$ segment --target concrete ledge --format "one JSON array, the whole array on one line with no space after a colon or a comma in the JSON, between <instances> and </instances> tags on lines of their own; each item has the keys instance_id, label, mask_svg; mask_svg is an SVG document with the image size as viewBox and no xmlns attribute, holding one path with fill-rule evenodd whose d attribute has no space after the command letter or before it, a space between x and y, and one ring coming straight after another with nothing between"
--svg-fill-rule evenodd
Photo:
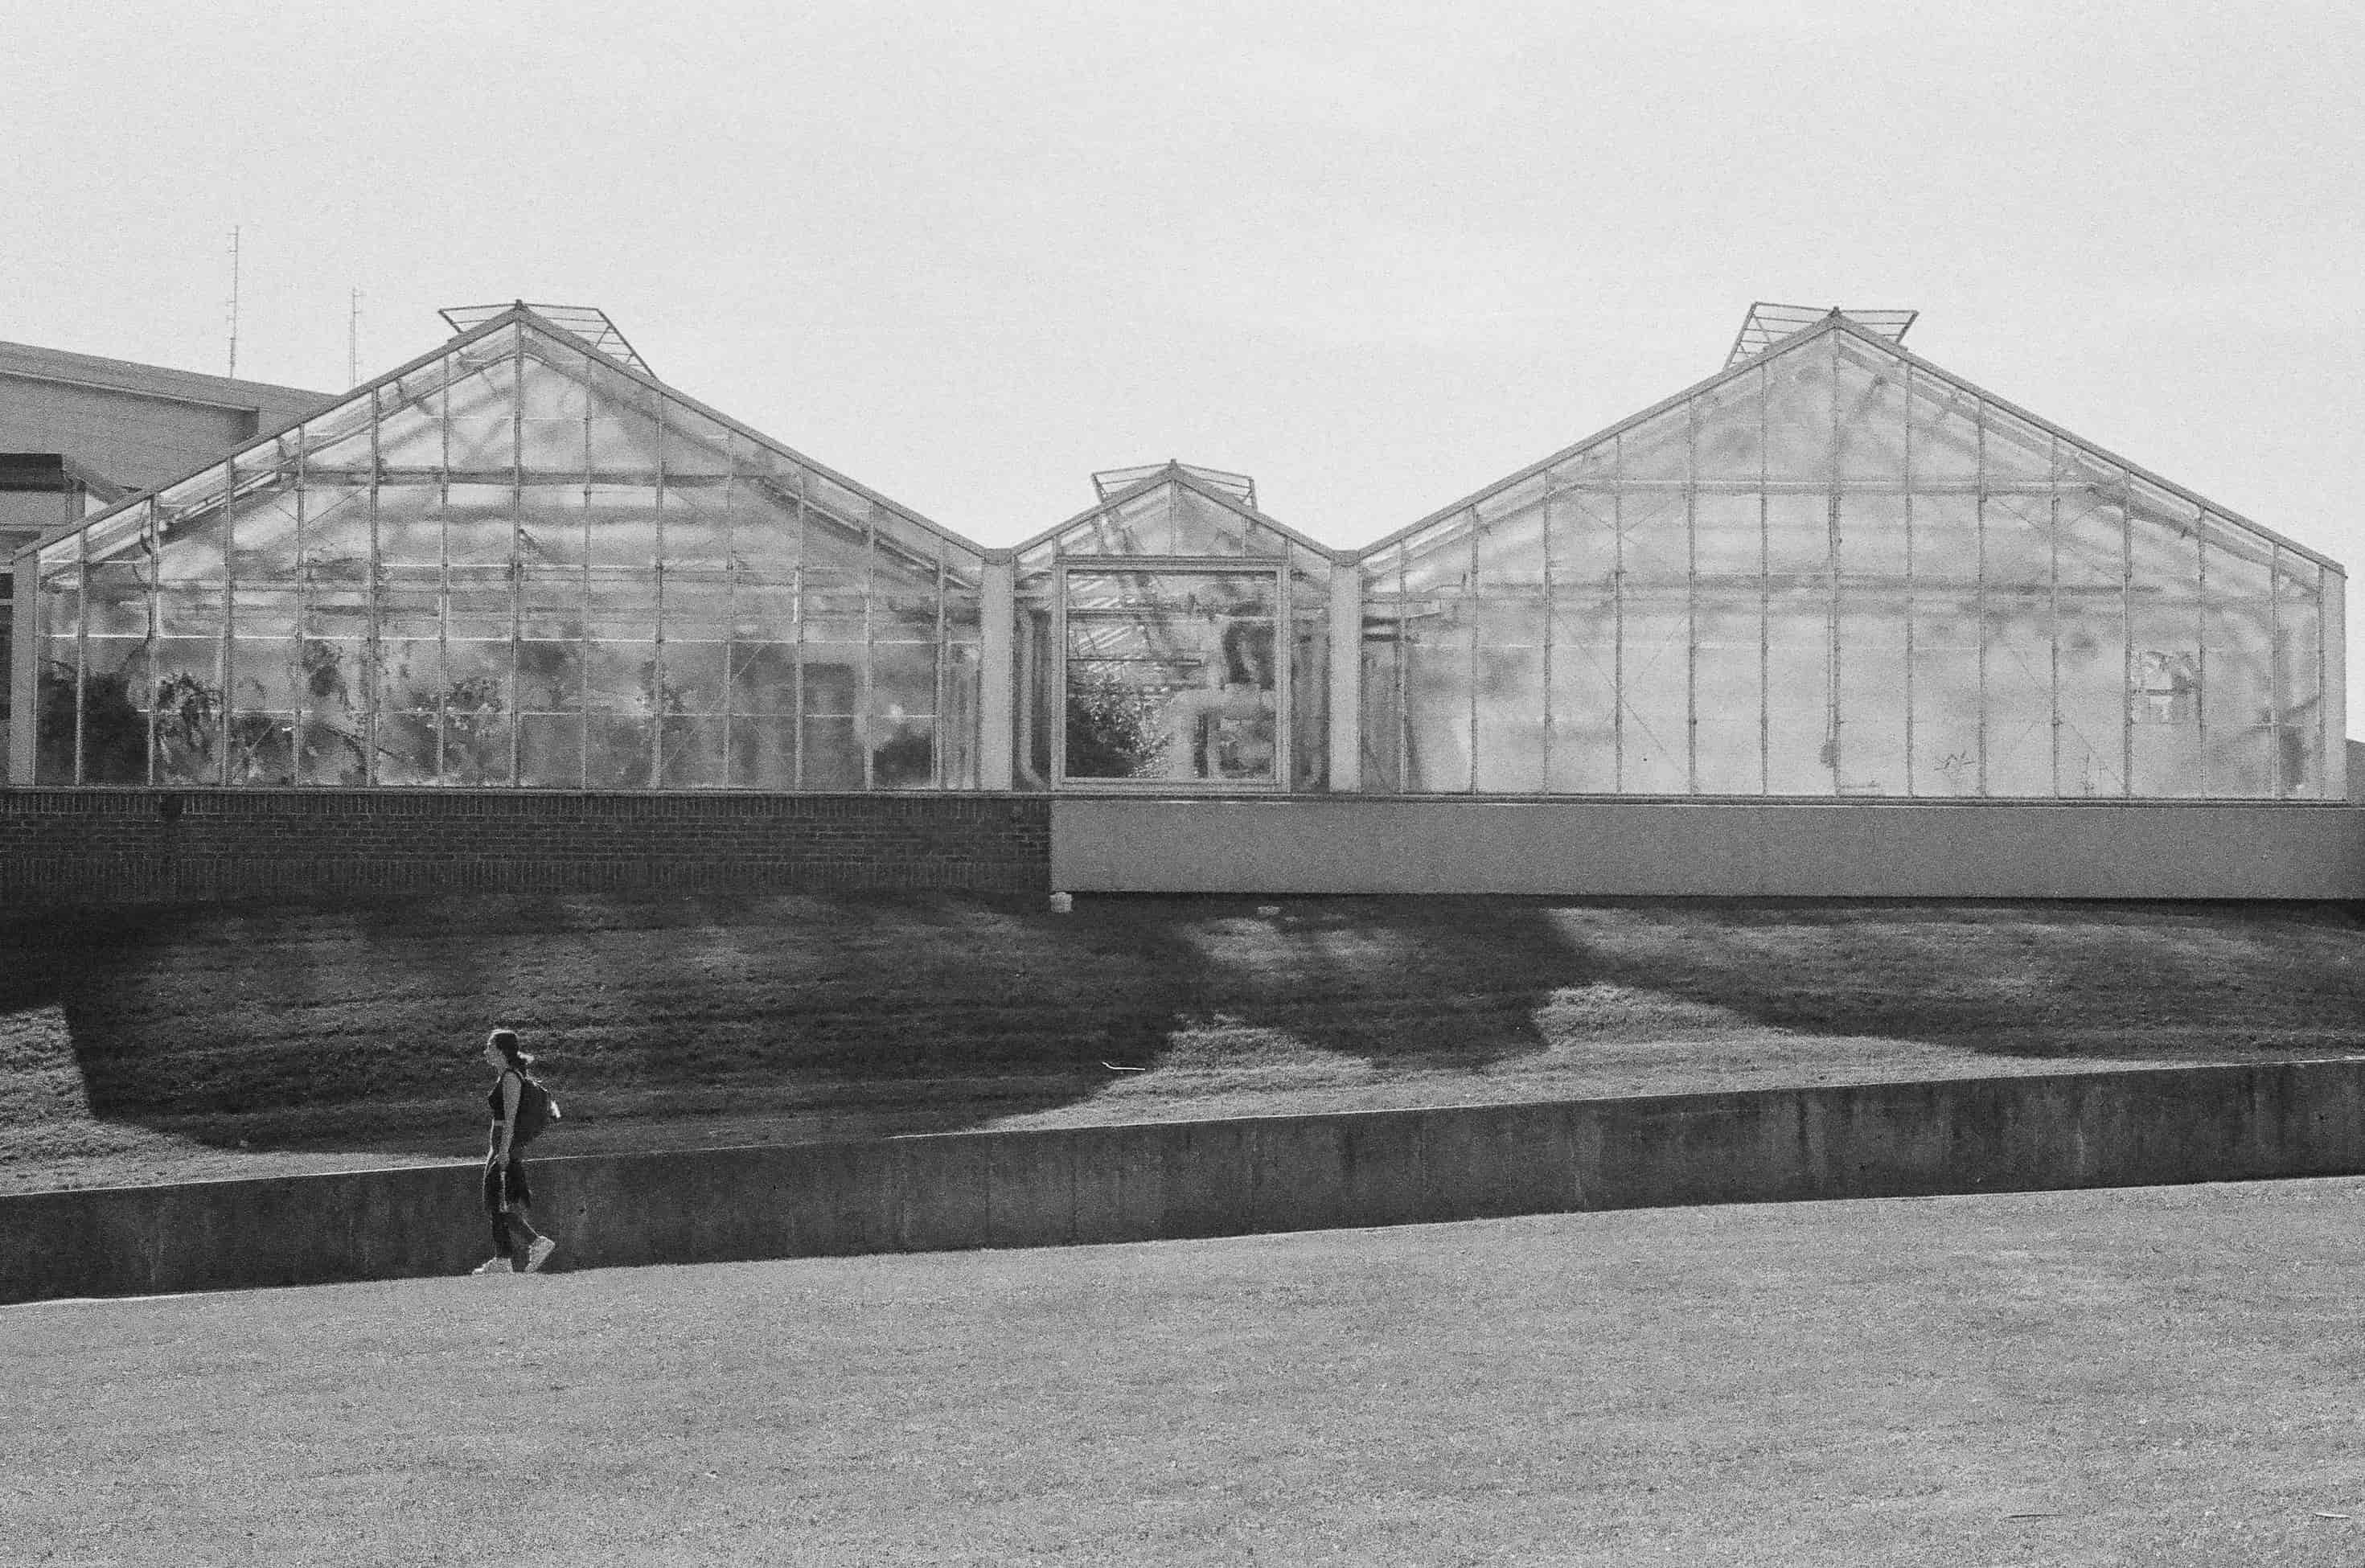
<instances>
[{"instance_id":1,"label":"concrete ledge","mask_svg":"<svg viewBox=\"0 0 2365 1568\"><path fill-rule=\"evenodd\" d=\"M580 1268L895 1251L1104 1243L1673 1204L1892 1196L2365 1173L2365 1058L2311 1062L1795 1088L1744 1092L912 1137L863 1142L537 1159L538 1223L563 1240L562 1264ZM0 1196L0 1302L460 1273L488 1251L474 1165Z\"/></svg>"}]
</instances>

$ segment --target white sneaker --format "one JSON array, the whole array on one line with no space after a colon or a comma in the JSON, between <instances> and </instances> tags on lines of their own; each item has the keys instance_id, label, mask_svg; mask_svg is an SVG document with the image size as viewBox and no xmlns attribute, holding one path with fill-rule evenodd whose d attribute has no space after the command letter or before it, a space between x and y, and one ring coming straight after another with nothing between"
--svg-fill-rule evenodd
<instances>
[{"instance_id":1,"label":"white sneaker","mask_svg":"<svg viewBox=\"0 0 2365 1568\"><path fill-rule=\"evenodd\" d=\"M510 1260L505 1257L495 1257L477 1266L472 1272L476 1275L488 1275L513 1271Z\"/></svg>"},{"instance_id":2,"label":"white sneaker","mask_svg":"<svg viewBox=\"0 0 2365 1568\"><path fill-rule=\"evenodd\" d=\"M532 1272L540 1271L557 1246L554 1238L543 1237L531 1245L523 1272Z\"/></svg>"}]
</instances>

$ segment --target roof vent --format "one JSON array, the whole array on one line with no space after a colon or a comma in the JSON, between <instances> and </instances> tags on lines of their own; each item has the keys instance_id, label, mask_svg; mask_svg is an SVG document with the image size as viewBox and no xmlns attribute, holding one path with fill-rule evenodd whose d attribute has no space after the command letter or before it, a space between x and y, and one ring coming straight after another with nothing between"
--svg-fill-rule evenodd
<instances>
[{"instance_id":1,"label":"roof vent","mask_svg":"<svg viewBox=\"0 0 2365 1568\"><path fill-rule=\"evenodd\" d=\"M1892 342L1900 342L1919 311L1830 308L1788 305L1759 301L1753 304L1728 358L1727 369L1765 351L1776 342L1833 316L1839 316Z\"/></svg>"},{"instance_id":2,"label":"roof vent","mask_svg":"<svg viewBox=\"0 0 2365 1568\"><path fill-rule=\"evenodd\" d=\"M464 333L512 310L527 311L588 342L592 348L654 378L654 373L604 311L596 307L529 303L520 300L505 304L446 308L439 312L456 332Z\"/></svg>"},{"instance_id":3,"label":"roof vent","mask_svg":"<svg viewBox=\"0 0 2365 1568\"><path fill-rule=\"evenodd\" d=\"M1160 464L1095 472L1092 476L1099 500L1104 503L1118 493L1172 471L1183 474L1227 496L1252 511L1257 510L1254 482L1251 476L1171 460Z\"/></svg>"}]
</instances>

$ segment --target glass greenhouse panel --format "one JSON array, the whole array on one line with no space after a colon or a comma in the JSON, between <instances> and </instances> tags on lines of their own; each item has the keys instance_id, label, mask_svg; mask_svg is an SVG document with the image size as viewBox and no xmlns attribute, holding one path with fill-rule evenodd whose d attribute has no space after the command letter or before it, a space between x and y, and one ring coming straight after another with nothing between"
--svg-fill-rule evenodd
<instances>
[{"instance_id":1,"label":"glass greenhouse panel","mask_svg":"<svg viewBox=\"0 0 2365 1568\"><path fill-rule=\"evenodd\" d=\"M660 758L658 782L660 789L701 790L723 787L727 770L728 721L717 716L672 714L660 720L657 736Z\"/></svg>"},{"instance_id":2,"label":"glass greenhouse panel","mask_svg":"<svg viewBox=\"0 0 2365 1568\"><path fill-rule=\"evenodd\" d=\"M35 588L28 605L18 611L29 615L34 655L32 721L36 737L36 783L70 785L80 777L81 708L91 693L81 677L83 665L78 631L81 566L76 558L81 542L78 538L45 548L37 558Z\"/></svg>"},{"instance_id":3,"label":"glass greenhouse panel","mask_svg":"<svg viewBox=\"0 0 2365 1568\"><path fill-rule=\"evenodd\" d=\"M1547 720L1550 731L1545 789L1552 793L1616 793L1619 732L1616 625L1610 610L1595 598L1576 601L1558 600L1550 606L1552 639L1547 647Z\"/></svg>"},{"instance_id":4,"label":"glass greenhouse panel","mask_svg":"<svg viewBox=\"0 0 2365 1568\"><path fill-rule=\"evenodd\" d=\"M1694 584L1699 592L1720 596L1736 591L1754 597L1765 563L1764 498L1757 494L1702 490L1693 498L1691 522L1691 565Z\"/></svg>"},{"instance_id":5,"label":"glass greenhouse panel","mask_svg":"<svg viewBox=\"0 0 2365 1568\"><path fill-rule=\"evenodd\" d=\"M954 644L947 651L942 672L942 706L934 734L937 754L937 787L948 790L977 790L980 786L980 758L978 749L981 716L981 649L974 644Z\"/></svg>"},{"instance_id":6,"label":"glass greenhouse panel","mask_svg":"<svg viewBox=\"0 0 2365 1568\"><path fill-rule=\"evenodd\" d=\"M639 790L655 787L655 774L656 726L655 721L638 711L603 711L595 708L585 716L586 736L585 787L596 790Z\"/></svg>"},{"instance_id":7,"label":"glass greenhouse panel","mask_svg":"<svg viewBox=\"0 0 2365 1568\"><path fill-rule=\"evenodd\" d=\"M856 717L808 712L803 722L798 788L810 791L847 792L864 789L864 766ZM809 690L818 690L841 680L851 690L853 672L843 666L817 665L809 669ZM825 697L832 706L852 698Z\"/></svg>"},{"instance_id":8,"label":"glass greenhouse panel","mask_svg":"<svg viewBox=\"0 0 2365 1568\"><path fill-rule=\"evenodd\" d=\"M796 727L794 719L766 716L734 716L728 721L727 738L729 748L728 782L732 788L786 792L797 789Z\"/></svg>"},{"instance_id":9,"label":"glass greenhouse panel","mask_svg":"<svg viewBox=\"0 0 2365 1568\"><path fill-rule=\"evenodd\" d=\"M667 639L661 645L664 687L668 695L667 711L687 714L725 713L729 711L728 642L713 637L685 636Z\"/></svg>"},{"instance_id":10,"label":"glass greenhouse panel","mask_svg":"<svg viewBox=\"0 0 2365 1568\"><path fill-rule=\"evenodd\" d=\"M2275 742L2274 645L2271 547L2259 547L2214 518L2204 521L2203 566L2207 586L2203 614L2204 663L2201 700L2206 778L2212 795L2265 795L2272 792L2278 769Z\"/></svg>"},{"instance_id":11,"label":"glass greenhouse panel","mask_svg":"<svg viewBox=\"0 0 2365 1568\"><path fill-rule=\"evenodd\" d=\"M370 569L372 521L368 491L320 486L308 479L302 497L304 515L300 527L298 549L299 571L307 581L355 585L365 583Z\"/></svg>"},{"instance_id":12,"label":"glass greenhouse panel","mask_svg":"<svg viewBox=\"0 0 2365 1568\"><path fill-rule=\"evenodd\" d=\"M577 789L583 788L585 722L580 714L551 714L525 712L518 715L519 785L531 788Z\"/></svg>"},{"instance_id":13,"label":"glass greenhouse panel","mask_svg":"<svg viewBox=\"0 0 2365 1568\"><path fill-rule=\"evenodd\" d=\"M1294 599L1289 677L1291 762L1290 788L1303 792L1328 789L1329 764L1329 677L1331 652L1329 605L1327 596L1306 602Z\"/></svg>"},{"instance_id":14,"label":"glass greenhouse panel","mask_svg":"<svg viewBox=\"0 0 2365 1568\"><path fill-rule=\"evenodd\" d=\"M743 633L731 643L728 652L729 684L727 708L730 712L763 716L792 714L797 711L798 662L796 645L791 640L769 641Z\"/></svg>"},{"instance_id":15,"label":"glass greenhouse panel","mask_svg":"<svg viewBox=\"0 0 2365 1568\"><path fill-rule=\"evenodd\" d=\"M1403 789L1409 793L1469 792L1474 787L1472 746L1474 681L1469 628L1459 620L1460 605L1406 626L1401 664L1403 717L1401 733Z\"/></svg>"},{"instance_id":16,"label":"glass greenhouse panel","mask_svg":"<svg viewBox=\"0 0 2365 1568\"><path fill-rule=\"evenodd\" d=\"M444 558L440 486L413 483L380 487L375 500L375 558L379 568L440 568Z\"/></svg>"},{"instance_id":17,"label":"glass greenhouse panel","mask_svg":"<svg viewBox=\"0 0 2365 1568\"><path fill-rule=\"evenodd\" d=\"M1909 369L1906 428L1908 480L1924 494L1974 488L1980 476L1981 443L1976 397L1917 368Z\"/></svg>"},{"instance_id":18,"label":"glass greenhouse panel","mask_svg":"<svg viewBox=\"0 0 2365 1568\"><path fill-rule=\"evenodd\" d=\"M1405 712L1403 697L1400 639L1393 629L1383 639L1374 639L1367 629L1359 687L1361 708L1359 715L1360 761L1362 791L1371 794L1396 794L1404 790L1402 733ZM1367 628L1374 618L1367 608Z\"/></svg>"},{"instance_id":19,"label":"glass greenhouse panel","mask_svg":"<svg viewBox=\"0 0 2365 1568\"><path fill-rule=\"evenodd\" d=\"M1765 420L1763 364L1751 364L1743 374L1705 391L1691 402L1693 464L1691 477L1701 483L1754 483L1763 479L1765 461Z\"/></svg>"},{"instance_id":20,"label":"glass greenhouse panel","mask_svg":"<svg viewBox=\"0 0 2365 1568\"><path fill-rule=\"evenodd\" d=\"M1547 503L1545 542L1548 583L1556 594L1585 592L1608 597L1614 595L1619 568L1619 544L1614 492L1577 490L1554 493Z\"/></svg>"},{"instance_id":21,"label":"glass greenhouse panel","mask_svg":"<svg viewBox=\"0 0 2365 1568\"><path fill-rule=\"evenodd\" d=\"M2320 577L2315 564L2281 549L2276 553L2273 616L2275 648L2275 745L2279 770L2278 788L2284 795L2300 798L2318 797L2325 793L2324 739L2326 726Z\"/></svg>"},{"instance_id":22,"label":"glass greenhouse panel","mask_svg":"<svg viewBox=\"0 0 2365 1568\"><path fill-rule=\"evenodd\" d=\"M84 569L78 655L84 673L79 685L78 742L83 777L95 783L134 785L147 782L149 658L153 637L150 622L151 579L147 562L138 555L121 554L106 561L93 560ZM73 689L61 681L56 689L62 696Z\"/></svg>"},{"instance_id":23,"label":"glass greenhouse panel","mask_svg":"<svg viewBox=\"0 0 2365 1568\"><path fill-rule=\"evenodd\" d=\"M1460 594L1470 589L1475 564L1474 523L1466 511L1442 526L1418 547L1401 553L1401 592L1409 598L1444 593Z\"/></svg>"},{"instance_id":24,"label":"glass greenhouse panel","mask_svg":"<svg viewBox=\"0 0 2365 1568\"><path fill-rule=\"evenodd\" d=\"M1917 554L1929 565L1930 587L1916 587L1910 608L1911 651L1908 670L1911 727L1911 794L1931 798L1976 797L1985 792L1982 782L1981 621L1978 596L1967 571L1957 571L1958 561L1933 558L1940 553L1924 530L1917 543Z\"/></svg>"},{"instance_id":25,"label":"glass greenhouse panel","mask_svg":"<svg viewBox=\"0 0 2365 1568\"><path fill-rule=\"evenodd\" d=\"M1796 484L1827 484L1833 476L1836 411L1833 387L1834 374L1833 347L1828 337L1765 357L1765 473L1767 480Z\"/></svg>"},{"instance_id":26,"label":"glass greenhouse panel","mask_svg":"<svg viewBox=\"0 0 2365 1568\"><path fill-rule=\"evenodd\" d=\"M1911 427L1906 366L1889 355L1851 340L1833 336L1836 357L1834 465L1836 477L1843 486L1901 487L1906 483Z\"/></svg>"},{"instance_id":27,"label":"glass greenhouse panel","mask_svg":"<svg viewBox=\"0 0 2365 1568\"><path fill-rule=\"evenodd\" d=\"M1836 790L1846 795L1904 795L1910 793L1910 723L1909 601L1902 590L1884 586L1844 588L1833 636L1838 654L1835 671L1836 704L1833 765Z\"/></svg>"},{"instance_id":28,"label":"glass greenhouse panel","mask_svg":"<svg viewBox=\"0 0 2365 1568\"><path fill-rule=\"evenodd\" d=\"M1763 711L1763 607L1756 593L1726 593L1704 597L1694 608L1694 697L1700 722L1693 728L1696 740L1694 787L1705 794L1752 795L1763 792L1763 736L1752 720Z\"/></svg>"}]
</instances>

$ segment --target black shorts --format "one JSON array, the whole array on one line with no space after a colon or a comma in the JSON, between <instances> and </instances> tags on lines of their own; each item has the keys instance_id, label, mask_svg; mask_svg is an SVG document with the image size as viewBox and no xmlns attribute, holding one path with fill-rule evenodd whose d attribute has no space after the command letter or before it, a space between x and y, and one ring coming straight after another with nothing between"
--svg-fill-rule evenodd
<instances>
[{"instance_id":1,"label":"black shorts","mask_svg":"<svg viewBox=\"0 0 2365 1568\"><path fill-rule=\"evenodd\" d=\"M530 1207L532 1200L522 1155L513 1152L508 1163L506 1193L508 1204L512 1207ZM488 1159L483 1172L482 1188L484 1204L488 1212L499 1212L502 1205L503 1189L501 1170Z\"/></svg>"}]
</instances>

